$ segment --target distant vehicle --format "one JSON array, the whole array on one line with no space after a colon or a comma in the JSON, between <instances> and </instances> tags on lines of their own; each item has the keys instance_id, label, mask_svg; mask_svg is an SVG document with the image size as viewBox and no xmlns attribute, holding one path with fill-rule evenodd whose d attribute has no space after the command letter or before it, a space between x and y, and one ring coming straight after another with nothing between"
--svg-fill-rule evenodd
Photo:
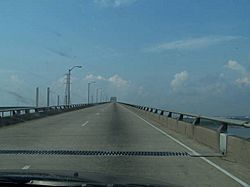
<instances>
[{"instance_id":1,"label":"distant vehicle","mask_svg":"<svg viewBox=\"0 0 250 187\"><path fill-rule=\"evenodd\" d=\"M111 97L110 100L110 102L114 103L117 102L117 97Z\"/></svg>"}]
</instances>

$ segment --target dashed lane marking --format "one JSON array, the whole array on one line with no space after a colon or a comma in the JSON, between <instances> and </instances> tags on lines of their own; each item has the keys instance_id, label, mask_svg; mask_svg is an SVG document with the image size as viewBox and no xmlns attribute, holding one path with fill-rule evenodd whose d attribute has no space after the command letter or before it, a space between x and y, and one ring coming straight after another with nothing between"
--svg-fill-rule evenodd
<instances>
[{"instance_id":1,"label":"dashed lane marking","mask_svg":"<svg viewBox=\"0 0 250 187\"><path fill-rule=\"evenodd\" d=\"M83 127L87 125L88 123L88 121L85 122L85 123L81 125Z\"/></svg>"},{"instance_id":2,"label":"dashed lane marking","mask_svg":"<svg viewBox=\"0 0 250 187\"><path fill-rule=\"evenodd\" d=\"M25 170L29 169L31 166L30 165L26 165L21 169Z\"/></svg>"}]
</instances>

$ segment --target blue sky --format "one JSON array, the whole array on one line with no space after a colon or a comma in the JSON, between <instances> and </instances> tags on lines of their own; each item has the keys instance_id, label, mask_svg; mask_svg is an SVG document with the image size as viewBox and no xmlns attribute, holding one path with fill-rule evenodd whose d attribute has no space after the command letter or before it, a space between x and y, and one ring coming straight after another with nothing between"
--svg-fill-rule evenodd
<instances>
[{"instance_id":1,"label":"blue sky","mask_svg":"<svg viewBox=\"0 0 250 187\"><path fill-rule=\"evenodd\" d=\"M75 65L83 65L84 69L74 69L72 73L72 102L78 103L87 102L87 82L96 80L96 84L92 86L91 95L95 94L95 88L103 88L103 95L108 97L115 95L121 101L207 115L250 115L250 1L246 0L236 1L232 0L208 1L186 0L86 0L43 0L39 1L27 0L23 1L13 0L1 0L0 5L0 92L1 96L0 105L34 105L35 87L40 86L40 106L46 105L46 87L51 87L52 104L56 104L56 98L59 94L63 100L65 87L64 80L66 70Z\"/></svg>"}]
</instances>

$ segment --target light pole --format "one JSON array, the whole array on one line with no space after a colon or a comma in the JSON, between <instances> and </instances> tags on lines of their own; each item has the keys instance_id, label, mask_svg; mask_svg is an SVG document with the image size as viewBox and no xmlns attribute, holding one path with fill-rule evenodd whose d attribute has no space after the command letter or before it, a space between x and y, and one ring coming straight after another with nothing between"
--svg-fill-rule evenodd
<instances>
[{"instance_id":1,"label":"light pole","mask_svg":"<svg viewBox=\"0 0 250 187\"><path fill-rule=\"evenodd\" d=\"M67 83L68 86L67 89L68 87L67 92L68 90L67 99L67 105L70 105L71 100L69 99L71 99L70 96L70 81L71 71L75 68L82 68L82 66L74 66L68 70Z\"/></svg>"},{"instance_id":2,"label":"light pole","mask_svg":"<svg viewBox=\"0 0 250 187\"><path fill-rule=\"evenodd\" d=\"M40 106L39 105L39 87L36 87L36 107Z\"/></svg>"},{"instance_id":3,"label":"light pole","mask_svg":"<svg viewBox=\"0 0 250 187\"><path fill-rule=\"evenodd\" d=\"M101 89L100 98L100 102L103 102L103 96L102 98L103 94L103 89Z\"/></svg>"},{"instance_id":4,"label":"light pole","mask_svg":"<svg viewBox=\"0 0 250 187\"><path fill-rule=\"evenodd\" d=\"M88 85L88 105L90 102L90 85L96 83L95 81L91 81L93 82L89 82Z\"/></svg>"},{"instance_id":5,"label":"light pole","mask_svg":"<svg viewBox=\"0 0 250 187\"><path fill-rule=\"evenodd\" d=\"M51 106L50 105L50 87L48 87L47 90L47 107Z\"/></svg>"},{"instance_id":6,"label":"light pole","mask_svg":"<svg viewBox=\"0 0 250 187\"><path fill-rule=\"evenodd\" d=\"M99 90L102 90L102 88L97 88L96 91L96 103L98 103L98 100Z\"/></svg>"}]
</instances>

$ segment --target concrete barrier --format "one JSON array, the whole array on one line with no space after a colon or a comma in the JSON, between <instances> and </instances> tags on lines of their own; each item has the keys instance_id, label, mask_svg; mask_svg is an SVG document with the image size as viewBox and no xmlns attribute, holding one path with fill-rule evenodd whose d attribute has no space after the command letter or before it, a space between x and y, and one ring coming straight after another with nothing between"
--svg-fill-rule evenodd
<instances>
[{"instance_id":1,"label":"concrete barrier","mask_svg":"<svg viewBox=\"0 0 250 187\"><path fill-rule=\"evenodd\" d=\"M197 141L205 145L206 145L211 148L217 152L219 152L219 133L215 131L214 130L199 126L194 126L194 134L193 138Z\"/></svg>"},{"instance_id":2,"label":"concrete barrier","mask_svg":"<svg viewBox=\"0 0 250 187\"><path fill-rule=\"evenodd\" d=\"M193 138L194 136L194 130L195 126L191 124L187 123L186 126L186 136L189 138Z\"/></svg>"},{"instance_id":3,"label":"concrete barrier","mask_svg":"<svg viewBox=\"0 0 250 187\"><path fill-rule=\"evenodd\" d=\"M167 128L194 140L213 149L216 153L220 151L220 132L204 127L179 120L152 112L143 110L143 109L135 111L133 106L130 106L124 105L128 107L133 111L136 112L144 117L155 121L162 125L166 126ZM250 166L250 141L248 140L233 136L227 136L226 145L226 153L225 151L226 160L230 160L238 163L244 165Z\"/></svg>"},{"instance_id":4,"label":"concrete barrier","mask_svg":"<svg viewBox=\"0 0 250 187\"><path fill-rule=\"evenodd\" d=\"M96 104L77 104L79 105L64 106L66 105L56 106L47 107L33 108L14 108L7 109L0 111L2 113L0 117L0 127L3 126L14 124L40 118L58 114L71 111L77 110L93 106L98 105ZM8 116L4 116L2 112L10 114ZM97 103L100 104L105 104L106 102L104 103Z\"/></svg>"},{"instance_id":5,"label":"concrete barrier","mask_svg":"<svg viewBox=\"0 0 250 187\"><path fill-rule=\"evenodd\" d=\"M186 130L188 123L181 121L177 121L176 132L177 132L183 135L186 135Z\"/></svg>"},{"instance_id":6,"label":"concrete barrier","mask_svg":"<svg viewBox=\"0 0 250 187\"><path fill-rule=\"evenodd\" d=\"M232 136L227 136L227 155L226 153L227 159L228 159L234 162L238 162L242 164L247 166L247 164L249 169L250 165L250 141L248 141L244 139L238 137Z\"/></svg>"},{"instance_id":7,"label":"concrete barrier","mask_svg":"<svg viewBox=\"0 0 250 187\"><path fill-rule=\"evenodd\" d=\"M177 131L177 120L171 118L167 118L167 124L166 124L168 128L172 130Z\"/></svg>"}]
</instances>

